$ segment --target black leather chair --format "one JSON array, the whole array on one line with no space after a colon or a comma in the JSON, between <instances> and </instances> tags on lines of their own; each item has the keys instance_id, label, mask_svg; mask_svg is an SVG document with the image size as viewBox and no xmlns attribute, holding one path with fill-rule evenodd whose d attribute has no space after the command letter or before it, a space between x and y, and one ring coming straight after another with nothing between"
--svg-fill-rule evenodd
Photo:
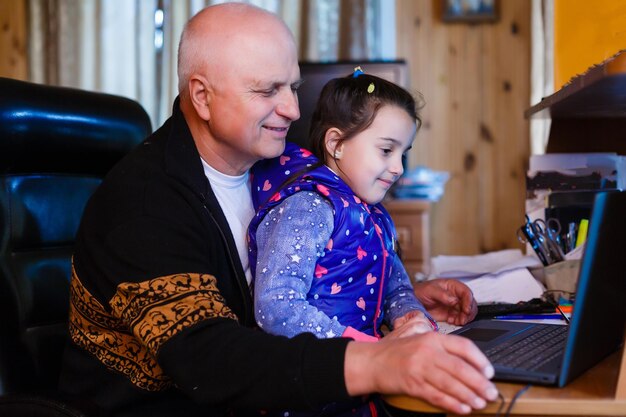
<instances>
[{"instance_id":1,"label":"black leather chair","mask_svg":"<svg viewBox=\"0 0 626 417\"><path fill-rule=\"evenodd\" d=\"M40 85L0 77L0 415L46 415L53 416L78 415L55 394L63 347L67 340L70 267L74 239L85 204L108 170L124 155L143 140L152 131L149 117L137 102L122 97L73 89Z\"/></svg>"}]
</instances>

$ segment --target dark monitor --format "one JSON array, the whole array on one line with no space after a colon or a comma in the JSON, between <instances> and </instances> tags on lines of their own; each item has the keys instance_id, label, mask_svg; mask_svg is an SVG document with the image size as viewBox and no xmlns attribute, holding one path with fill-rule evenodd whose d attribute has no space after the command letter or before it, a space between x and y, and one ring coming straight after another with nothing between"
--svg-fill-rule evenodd
<instances>
[{"instance_id":1,"label":"dark monitor","mask_svg":"<svg viewBox=\"0 0 626 417\"><path fill-rule=\"evenodd\" d=\"M331 79L346 76L353 73L355 66L360 66L364 72L389 80L403 87L408 89L408 68L405 61L358 61L350 62L346 61L327 63L300 62L301 77L304 81L298 91L299 104L301 113L300 119L292 123L287 135L287 140L298 144L303 147L308 148L308 136L310 125L310 120L320 93L324 85Z\"/></svg>"}]
</instances>

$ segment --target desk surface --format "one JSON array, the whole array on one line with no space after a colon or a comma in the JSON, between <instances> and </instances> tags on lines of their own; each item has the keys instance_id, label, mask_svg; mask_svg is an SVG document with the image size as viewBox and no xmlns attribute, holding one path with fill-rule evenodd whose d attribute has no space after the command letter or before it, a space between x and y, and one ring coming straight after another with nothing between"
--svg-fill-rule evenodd
<instances>
[{"instance_id":1,"label":"desk surface","mask_svg":"<svg viewBox=\"0 0 626 417\"><path fill-rule=\"evenodd\" d=\"M576 415L593 416L626 416L626 397L620 394L622 385L618 385L620 370L620 361L623 352L619 350L563 388L533 386L517 399L510 415L572 416ZM405 396L397 395L395 396L385 396L384 400L396 408L415 411L441 413L443 411L421 400ZM508 407L511 400L517 392L525 386L525 384L495 383L505 399L505 406L502 412ZM476 411L473 415L495 415L500 405L498 400L483 410ZM623 362L621 368L625 368Z\"/></svg>"}]
</instances>

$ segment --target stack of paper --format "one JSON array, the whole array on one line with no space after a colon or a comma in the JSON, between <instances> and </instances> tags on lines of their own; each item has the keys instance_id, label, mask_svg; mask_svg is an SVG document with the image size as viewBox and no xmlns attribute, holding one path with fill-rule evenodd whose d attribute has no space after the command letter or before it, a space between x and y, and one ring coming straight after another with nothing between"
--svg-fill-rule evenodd
<instances>
[{"instance_id":1,"label":"stack of paper","mask_svg":"<svg viewBox=\"0 0 626 417\"><path fill-rule=\"evenodd\" d=\"M626 189L626 157L611 153L551 153L542 155L531 155L530 164L527 176L527 191L543 189L550 190L573 190L577 191L603 189Z\"/></svg>"},{"instance_id":2,"label":"stack of paper","mask_svg":"<svg viewBox=\"0 0 626 417\"><path fill-rule=\"evenodd\" d=\"M528 268L541 267L541 264L537 258L530 256L524 256L519 249L491 252L483 255L471 256L437 256L432 259L432 271L431 278L455 278L465 283L472 291L478 304L493 302L514 303L540 297L546 289L530 272Z\"/></svg>"}]
</instances>

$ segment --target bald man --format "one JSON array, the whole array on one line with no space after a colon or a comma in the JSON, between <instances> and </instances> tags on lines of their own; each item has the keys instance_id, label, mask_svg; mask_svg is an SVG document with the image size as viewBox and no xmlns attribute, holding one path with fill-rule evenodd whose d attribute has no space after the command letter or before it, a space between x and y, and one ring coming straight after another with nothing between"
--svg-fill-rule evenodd
<instances>
[{"instance_id":1,"label":"bald man","mask_svg":"<svg viewBox=\"0 0 626 417\"><path fill-rule=\"evenodd\" d=\"M211 416L252 414L260 410L299 409L308 411L327 403L369 393L407 393L457 413L468 413L496 398L498 392L488 379L494 372L488 361L469 340L433 333L407 338L386 338L376 343L356 342L346 338L318 340L311 333L289 338L267 335L255 327L245 240L246 228L253 214L249 191L248 170L258 160L281 155L290 123L300 117L296 91L301 82L294 39L285 24L273 14L248 5L232 3L205 8L186 24L179 47L179 97L174 103L171 118L109 173L86 207L77 238L72 270L70 324L71 341L65 356L60 387L66 393L89 401L114 416ZM441 285L428 285L418 290L418 297L441 319L464 323L476 313L473 300L466 288L444 281Z\"/></svg>"}]
</instances>

